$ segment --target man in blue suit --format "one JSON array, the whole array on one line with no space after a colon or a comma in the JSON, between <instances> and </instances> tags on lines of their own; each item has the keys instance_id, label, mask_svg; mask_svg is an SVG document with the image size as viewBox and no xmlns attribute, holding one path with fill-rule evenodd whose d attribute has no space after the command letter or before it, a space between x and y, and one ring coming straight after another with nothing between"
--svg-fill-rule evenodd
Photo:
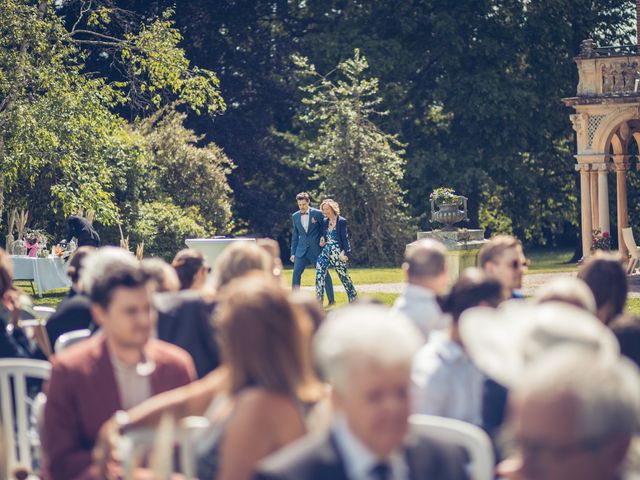
<instances>
[{"instance_id":1,"label":"man in blue suit","mask_svg":"<svg viewBox=\"0 0 640 480\"><path fill-rule=\"evenodd\" d=\"M320 243L322 236L322 227L324 216L320 210L310 207L310 196L305 192L301 192L296 197L299 210L292 215L293 227L291 243L291 255L290 259L294 264L292 288L300 287L301 277L307 265L311 264L315 267L317 259L322 249ZM326 276L326 293L330 305L335 303L334 295L331 277L328 273Z\"/></svg>"}]
</instances>

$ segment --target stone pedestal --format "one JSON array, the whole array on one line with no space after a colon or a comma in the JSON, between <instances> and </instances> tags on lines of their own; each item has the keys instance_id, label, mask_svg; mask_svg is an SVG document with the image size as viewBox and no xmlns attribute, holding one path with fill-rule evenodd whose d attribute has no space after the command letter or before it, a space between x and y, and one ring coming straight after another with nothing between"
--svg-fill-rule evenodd
<instances>
[{"instance_id":1,"label":"stone pedestal","mask_svg":"<svg viewBox=\"0 0 640 480\"><path fill-rule=\"evenodd\" d=\"M465 268L477 266L477 257L480 249L487 240L484 239L484 230L478 229L461 229L453 231L437 230L423 232L418 232L417 239L426 238L431 238L442 242L446 247L448 251L447 256L447 264L450 284L454 283Z\"/></svg>"}]
</instances>

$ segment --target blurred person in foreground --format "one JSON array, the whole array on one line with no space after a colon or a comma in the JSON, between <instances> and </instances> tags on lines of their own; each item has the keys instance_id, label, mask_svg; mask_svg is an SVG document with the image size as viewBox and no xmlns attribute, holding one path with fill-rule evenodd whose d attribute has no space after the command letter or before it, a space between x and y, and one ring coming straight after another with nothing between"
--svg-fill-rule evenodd
<instances>
[{"instance_id":1,"label":"blurred person in foreground","mask_svg":"<svg viewBox=\"0 0 640 480\"><path fill-rule=\"evenodd\" d=\"M620 345L621 353L636 363L640 368L640 317L629 315L621 315L614 320L609 326L618 340Z\"/></svg>"},{"instance_id":2,"label":"blurred person in foreground","mask_svg":"<svg viewBox=\"0 0 640 480\"><path fill-rule=\"evenodd\" d=\"M210 320L218 302L215 295L203 294L203 290L190 288L174 292L161 293L154 297L154 304L158 311L158 338L182 347L190 353L196 366L198 377L202 378L220 365L220 352L214 338L214 328ZM271 273L271 259L267 253L253 242L235 242L225 249L217 259L213 273L214 290L219 290L234 279L254 270Z\"/></svg>"},{"instance_id":3,"label":"blurred person in foreground","mask_svg":"<svg viewBox=\"0 0 640 480\"><path fill-rule=\"evenodd\" d=\"M69 292L58 305L55 312L51 315L46 324L46 328L51 346L55 346L56 340L63 334L74 330L85 329L95 330L96 328L91 311L91 302L89 297L83 288L81 280L85 261L90 254L95 251L94 247L83 246L77 249L71 256L67 265L67 272L72 281L72 285Z\"/></svg>"},{"instance_id":4,"label":"blurred person in foreground","mask_svg":"<svg viewBox=\"0 0 640 480\"><path fill-rule=\"evenodd\" d=\"M354 305L333 312L319 330L314 341L315 352L324 376L333 388L331 397L334 408L333 421L329 430L320 434L309 435L260 463L255 479L263 480L296 480L301 479L336 480L432 478L442 480L467 478L463 452L409 431L409 393L411 360L420 343L417 330L405 316L391 314L386 307L367 305Z\"/></svg>"},{"instance_id":5,"label":"blurred person in foreground","mask_svg":"<svg viewBox=\"0 0 640 480\"><path fill-rule=\"evenodd\" d=\"M10 256L0 247L0 358L23 358L46 359L46 354L50 348L45 335L41 335L41 330L37 329L36 344L32 343L20 325L20 319L36 318L37 316L33 310L30 298L13 286L13 266Z\"/></svg>"},{"instance_id":6,"label":"blurred person in foreground","mask_svg":"<svg viewBox=\"0 0 640 480\"><path fill-rule=\"evenodd\" d=\"M553 280L537 289L533 297L534 301L539 304L551 302L559 302L569 304L585 310L594 315L597 311L596 302L591 290L585 282L575 277L561 277Z\"/></svg>"},{"instance_id":7,"label":"blurred person in foreground","mask_svg":"<svg viewBox=\"0 0 640 480\"><path fill-rule=\"evenodd\" d=\"M102 478L92 466L91 453L100 428L116 411L131 408L154 395L189 383L196 375L190 356L183 350L164 342L151 338L156 316L151 304L151 290L138 262L129 252L113 247L106 247L93 253L87 260L86 269L93 316L101 331L87 340L72 346L54 357L51 376L45 389L47 395L42 440L44 461L43 476L48 480L65 480Z\"/></svg>"},{"instance_id":8,"label":"blurred person in foreground","mask_svg":"<svg viewBox=\"0 0 640 480\"><path fill-rule=\"evenodd\" d=\"M141 261L141 266L144 273L154 284L154 291L157 293L176 292L180 290L180 282L176 270L169 264L160 258L146 258Z\"/></svg>"},{"instance_id":9,"label":"blurred person in foreground","mask_svg":"<svg viewBox=\"0 0 640 480\"><path fill-rule=\"evenodd\" d=\"M589 257L580 268L578 272L578 278L585 282L591 290L595 299L598 318L606 325L610 324L615 318L623 313L628 291L627 275L619 257L609 254L602 253Z\"/></svg>"},{"instance_id":10,"label":"blurred person in foreground","mask_svg":"<svg viewBox=\"0 0 640 480\"><path fill-rule=\"evenodd\" d=\"M426 342L432 331L445 329L450 326L450 319L444 316L436 298L445 294L448 282L448 275L446 261L447 249L441 242L431 239L421 239L407 246L402 267L405 283L404 290L394 303L393 309L407 315L419 329Z\"/></svg>"},{"instance_id":11,"label":"blurred person in foreground","mask_svg":"<svg viewBox=\"0 0 640 480\"><path fill-rule=\"evenodd\" d=\"M498 280L502 285L505 299L514 298L525 298L519 291L522 287L522 283L523 275L526 270L527 263L523 251L521 242L513 236L501 235L492 238L482 246L478 255L478 261L479 267L485 271L487 275Z\"/></svg>"},{"instance_id":12,"label":"blurred person in foreground","mask_svg":"<svg viewBox=\"0 0 640 480\"><path fill-rule=\"evenodd\" d=\"M595 316L584 309L562 302L548 302L537 305L521 301L504 302L498 309L479 307L462 312L459 322L459 330L468 354L477 366L489 377L504 388L504 400L500 403L484 394L483 399L483 427L495 441L504 420L509 389L522 374L522 369L550 350L560 345L579 345L596 353L604 359L618 358L620 349L615 336Z\"/></svg>"},{"instance_id":13,"label":"blurred person in foreground","mask_svg":"<svg viewBox=\"0 0 640 480\"><path fill-rule=\"evenodd\" d=\"M464 271L444 300L443 307L445 314L450 316L452 323L450 330L433 332L428 341L414 358L412 372L413 413L435 415L462 420L478 426L482 425L482 407L483 387L486 377L473 362L466 352L464 343L459 333L459 318L464 311L475 306L496 307L502 302L503 291L501 284L495 279L489 278L480 269L470 268Z\"/></svg>"},{"instance_id":14,"label":"blurred person in foreground","mask_svg":"<svg viewBox=\"0 0 640 480\"><path fill-rule=\"evenodd\" d=\"M187 386L155 397L128 412L131 425L157 425L163 414L168 413L178 418L194 415L205 415L211 422L210 432L199 444L198 476L202 480L242 480L250 478L256 462L304 434L306 430L304 414L308 405L315 403L323 393L322 387L315 378L311 365L308 336L311 331L311 320L292 307L285 292L270 275L257 272L231 282L220 290L218 305L214 319L224 361L223 365L207 376ZM95 453L102 465L107 463L121 427L113 418L101 431L102 443Z\"/></svg>"},{"instance_id":15,"label":"blurred person in foreground","mask_svg":"<svg viewBox=\"0 0 640 480\"><path fill-rule=\"evenodd\" d=\"M637 478L640 472L629 464L629 471L625 471L625 464L633 438L640 426L640 380L637 367L622 357L605 362L592 352L576 347L564 347L554 350L528 367L512 387L509 422L505 435L512 448L510 457L497 468L502 478L529 480L617 480Z\"/></svg>"},{"instance_id":16,"label":"blurred person in foreground","mask_svg":"<svg viewBox=\"0 0 640 480\"><path fill-rule=\"evenodd\" d=\"M207 277L213 269L207 263L203 254L197 250L188 248L180 251L176 254L171 264L177 273L180 284L180 290L202 290L206 283Z\"/></svg>"}]
</instances>

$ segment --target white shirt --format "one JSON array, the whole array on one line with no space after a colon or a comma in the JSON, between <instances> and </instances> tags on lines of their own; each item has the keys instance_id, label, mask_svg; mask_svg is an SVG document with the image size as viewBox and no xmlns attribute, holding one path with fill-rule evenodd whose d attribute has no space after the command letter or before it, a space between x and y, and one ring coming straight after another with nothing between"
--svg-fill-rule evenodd
<instances>
[{"instance_id":1,"label":"white shirt","mask_svg":"<svg viewBox=\"0 0 640 480\"><path fill-rule=\"evenodd\" d=\"M464 350L462 346L450 339L448 332L433 332L427 344L423 347L414 358L412 373L412 389L413 413L434 415L457 419L480 426L482 422L482 393L485 376L474 364Z\"/></svg>"},{"instance_id":2,"label":"white shirt","mask_svg":"<svg viewBox=\"0 0 640 480\"><path fill-rule=\"evenodd\" d=\"M396 300L393 306L393 310L399 311L411 319L421 332L426 343L431 332L435 330L445 329L450 327L450 319L444 316L438 303L434 292L425 288L411 284L407 284L402 294Z\"/></svg>"},{"instance_id":3,"label":"white shirt","mask_svg":"<svg viewBox=\"0 0 640 480\"><path fill-rule=\"evenodd\" d=\"M147 360L136 365L128 365L118 359L116 355L109 351L110 358L113 368L116 381L118 388L121 401L121 406L123 410L128 410L138 405L153 396L153 394L150 375L155 367L154 363Z\"/></svg>"},{"instance_id":4,"label":"white shirt","mask_svg":"<svg viewBox=\"0 0 640 480\"><path fill-rule=\"evenodd\" d=\"M339 450L345 465L346 472L348 480L376 480L374 476L371 474L371 470L382 461L361 442L350 430L346 418L340 414L336 414L331 428ZM409 480L409 469L402 451L403 450L399 449L391 454L388 459L384 460L391 467L391 480Z\"/></svg>"},{"instance_id":5,"label":"white shirt","mask_svg":"<svg viewBox=\"0 0 640 480\"><path fill-rule=\"evenodd\" d=\"M300 213L300 220L303 227L306 233L308 230L311 212L309 209L306 214Z\"/></svg>"}]
</instances>

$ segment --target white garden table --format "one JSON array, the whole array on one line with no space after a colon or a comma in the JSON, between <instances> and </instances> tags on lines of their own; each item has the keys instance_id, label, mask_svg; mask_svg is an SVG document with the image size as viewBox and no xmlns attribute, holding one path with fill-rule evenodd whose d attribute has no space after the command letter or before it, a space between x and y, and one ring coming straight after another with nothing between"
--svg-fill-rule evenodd
<instances>
[{"instance_id":1,"label":"white garden table","mask_svg":"<svg viewBox=\"0 0 640 480\"><path fill-rule=\"evenodd\" d=\"M71 281L66 272L66 264L62 258L53 256L42 258L23 256L10 256L13 263L13 280L25 280L33 282L37 287L39 297L42 297L43 292L49 290L65 288L71 286Z\"/></svg>"}]
</instances>

